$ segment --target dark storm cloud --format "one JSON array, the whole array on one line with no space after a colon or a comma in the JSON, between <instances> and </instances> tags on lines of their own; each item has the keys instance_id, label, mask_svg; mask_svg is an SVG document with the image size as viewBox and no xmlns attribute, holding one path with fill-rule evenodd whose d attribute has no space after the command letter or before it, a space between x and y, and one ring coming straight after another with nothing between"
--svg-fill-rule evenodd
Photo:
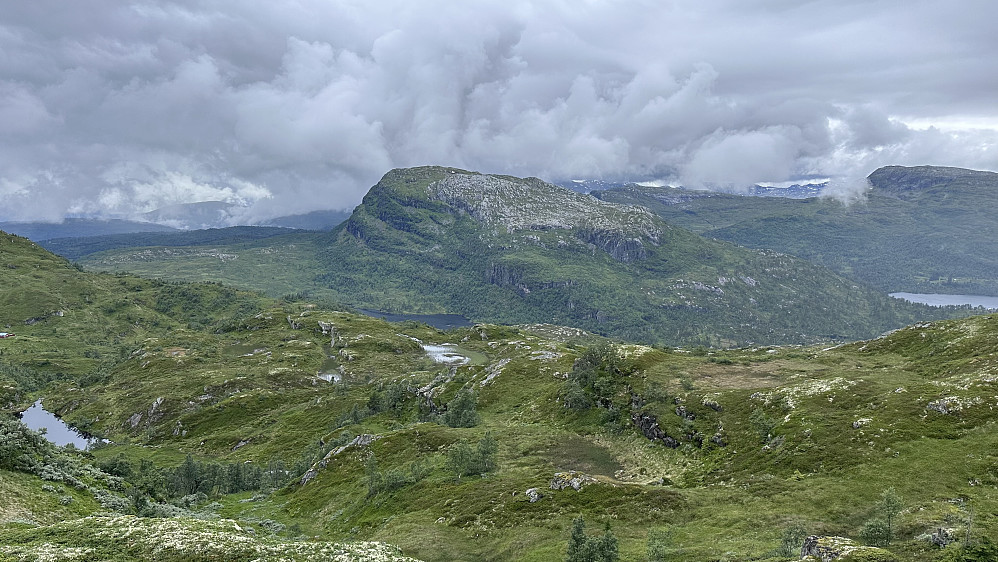
<instances>
[{"instance_id":1,"label":"dark storm cloud","mask_svg":"<svg viewBox=\"0 0 998 562\"><path fill-rule=\"evenodd\" d=\"M735 187L811 174L836 177L845 192L876 166L887 164L939 164L991 169L998 167L998 75L991 70L998 46L990 27L998 13L995 2L759 1L419 2L314 1L253 3L221 0L213 2L14 2L0 16L0 219L56 219L68 213L133 213L181 202L223 200L245 206L240 220L356 204L367 188L391 167L436 164L554 179L585 177L658 179Z\"/></svg>"}]
</instances>

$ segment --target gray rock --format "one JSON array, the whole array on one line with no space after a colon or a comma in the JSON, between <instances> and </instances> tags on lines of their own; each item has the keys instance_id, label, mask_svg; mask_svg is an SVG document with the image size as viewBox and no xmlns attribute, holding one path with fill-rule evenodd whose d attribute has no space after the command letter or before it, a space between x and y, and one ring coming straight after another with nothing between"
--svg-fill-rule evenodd
<instances>
[{"instance_id":1,"label":"gray rock","mask_svg":"<svg viewBox=\"0 0 998 562\"><path fill-rule=\"evenodd\" d=\"M529 488L525 493L530 503L534 503L540 500L544 496L539 492L538 488Z\"/></svg>"},{"instance_id":2,"label":"gray rock","mask_svg":"<svg viewBox=\"0 0 998 562\"><path fill-rule=\"evenodd\" d=\"M596 479L581 472L572 471L556 473L550 482L550 488L554 490L562 490L567 488L571 488L577 491L581 490L585 485L597 482Z\"/></svg>"},{"instance_id":3,"label":"gray rock","mask_svg":"<svg viewBox=\"0 0 998 562\"><path fill-rule=\"evenodd\" d=\"M874 547L857 545L853 540L844 537L811 535L806 538L801 549L801 560L806 560L812 562L832 562L839 559L850 560L867 556L877 560L894 560L894 558L888 551Z\"/></svg>"},{"instance_id":4,"label":"gray rock","mask_svg":"<svg viewBox=\"0 0 998 562\"><path fill-rule=\"evenodd\" d=\"M939 527L936 531L929 535L928 539L930 543L937 546L944 547L956 541L957 540L955 536L954 529Z\"/></svg>"}]
</instances>

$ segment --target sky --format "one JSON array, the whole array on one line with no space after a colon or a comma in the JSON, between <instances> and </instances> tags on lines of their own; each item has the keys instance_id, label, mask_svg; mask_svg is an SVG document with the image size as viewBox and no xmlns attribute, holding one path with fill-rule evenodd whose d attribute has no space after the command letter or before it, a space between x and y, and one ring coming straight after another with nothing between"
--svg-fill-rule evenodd
<instances>
[{"instance_id":1,"label":"sky","mask_svg":"<svg viewBox=\"0 0 998 562\"><path fill-rule=\"evenodd\" d=\"M991 0L576 0L572 1L300 0L245 1L5 0L0 15L0 220L58 220L68 215L129 216L180 203L223 201L239 205L231 220L243 223L315 209L350 209L391 168L433 164L557 181L577 178L648 181L731 188L817 176L832 178L833 189L849 191L878 166L927 164L998 170L998 33L998 3Z\"/></svg>"}]
</instances>

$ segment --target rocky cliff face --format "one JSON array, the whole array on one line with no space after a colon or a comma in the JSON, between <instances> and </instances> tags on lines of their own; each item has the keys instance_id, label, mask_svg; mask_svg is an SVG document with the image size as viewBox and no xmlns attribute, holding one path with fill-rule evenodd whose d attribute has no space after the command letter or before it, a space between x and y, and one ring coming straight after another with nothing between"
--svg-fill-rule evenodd
<instances>
[{"instance_id":1,"label":"rocky cliff face","mask_svg":"<svg viewBox=\"0 0 998 562\"><path fill-rule=\"evenodd\" d=\"M581 228L596 232L616 233L657 243L664 224L645 208L604 202L592 197L534 179L523 179L489 175L452 173L426 187L429 197L443 202L489 225L503 227L507 233L522 230L540 230Z\"/></svg>"}]
</instances>

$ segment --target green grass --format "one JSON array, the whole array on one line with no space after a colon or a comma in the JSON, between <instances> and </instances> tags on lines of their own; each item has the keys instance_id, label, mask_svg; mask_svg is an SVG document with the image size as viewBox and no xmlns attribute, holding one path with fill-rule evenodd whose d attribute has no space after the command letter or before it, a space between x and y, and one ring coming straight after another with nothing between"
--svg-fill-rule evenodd
<instances>
[{"instance_id":1,"label":"green grass","mask_svg":"<svg viewBox=\"0 0 998 562\"><path fill-rule=\"evenodd\" d=\"M291 234L237 244L116 249L87 255L81 262L88 270L126 271L156 278L220 282L263 291L272 296L294 295L315 300L395 312L459 313L478 321L509 324L544 322L581 328L599 334L660 345L702 345L720 347L756 344L799 344L870 337L915 321L953 316L953 312L903 303L810 263L781 254L748 250L727 242L705 238L660 220L641 208L616 206L532 180L478 175L459 170L429 167L392 171L373 187L348 221L332 232ZM464 177L477 181L507 182L503 188L433 193L437 181Z\"/></svg>"},{"instance_id":2,"label":"green grass","mask_svg":"<svg viewBox=\"0 0 998 562\"><path fill-rule=\"evenodd\" d=\"M644 560L648 532L660 528L672 531L671 553L680 560L759 559L778 546L783 528L798 520L812 533L857 537L883 490L893 486L904 499L897 542L889 548L902 560L936 560L944 554L916 537L943 525L961 531L972 508L977 537L998 533L998 479L994 409L998 404L998 316L986 316L911 326L875 340L837 346L682 349L615 344L627 361L609 396L624 413L619 422L607 422L606 410L568 411L559 400L576 358L600 338L554 328L483 325L444 332L414 322L398 324L300 302L276 301L210 284L180 285L81 272L20 239L5 238L3 261L16 265L17 284L0 290L0 299L30 288L65 312L26 326L22 321L53 305L25 302L4 312L18 326L16 338L0 341L9 410L41 398L68 421L114 441L77 462L99 462L123 453L131 461L149 460L162 469L176 467L190 454L199 462L247 463L263 467L279 459L290 468L303 456L313 461L345 433L378 435L370 446L353 446L332 457L304 487L295 472L279 490L222 495L195 506L210 521L199 524L178 519L138 521L137 545L126 548L112 536L95 543L93 523L69 521L101 511L90 494L66 489L75 498L64 506L36 475L0 471L0 494L6 506L0 537L5 553L50 542L137 558L155 558L154 527L172 520L181 528L232 538L213 526L221 516L258 529L256 541L285 548L288 536L265 529L298 526L306 536L322 541L383 540L422 560L546 560L562 558L572 519L582 514L593 531L609 523L620 542L622 560ZM411 391L429 386L435 407L442 407L465 385L476 390L481 421L473 428L451 428L434 421ZM488 431L498 440L497 471L458 479L445 467L448 448L458 442L477 443ZM381 471L406 470L415 461L428 468L425 477L369 498L364 465L373 453ZM391 382L410 387L397 410L370 412L355 423L344 416ZM428 343L455 343L480 360L456 369L431 362L412 338ZM647 440L629 423L631 411L651 414L681 445L675 449ZM549 489L554 472L579 469L596 479L579 491ZM774 422L767 444L752 421L759 410ZM343 381L332 384L316 376L331 365L328 355ZM545 496L534 504L526 500L528 488L538 488ZM335 339L321 333L320 322L333 324ZM947 398L947 415L928 407ZM722 435L723 447L709 440Z\"/></svg>"}]
</instances>

